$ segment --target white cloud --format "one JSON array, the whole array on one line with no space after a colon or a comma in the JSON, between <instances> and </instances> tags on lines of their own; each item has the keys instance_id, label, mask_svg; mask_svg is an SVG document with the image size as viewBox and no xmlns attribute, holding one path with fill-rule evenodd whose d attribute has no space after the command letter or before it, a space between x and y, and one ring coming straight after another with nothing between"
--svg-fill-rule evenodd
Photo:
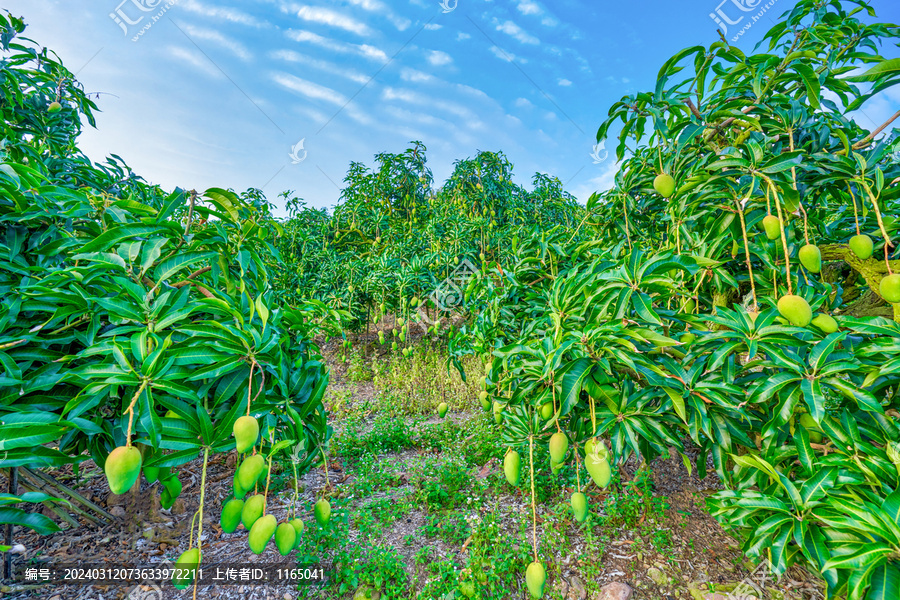
<instances>
[{"instance_id":1,"label":"white cloud","mask_svg":"<svg viewBox=\"0 0 900 600\"><path fill-rule=\"evenodd\" d=\"M520 42L526 44L539 44L539 39L527 33L518 25L511 21L505 21L505 22L497 25L496 29L501 32L505 33Z\"/></svg>"},{"instance_id":2,"label":"white cloud","mask_svg":"<svg viewBox=\"0 0 900 600\"><path fill-rule=\"evenodd\" d=\"M404 81L413 82L430 82L435 79L432 75L415 69L405 67L400 71L400 76Z\"/></svg>"},{"instance_id":3,"label":"white cloud","mask_svg":"<svg viewBox=\"0 0 900 600\"><path fill-rule=\"evenodd\" d=\"M502 49L497 46L493 46L489 49L496 57L509 62L517 61L523 64L527 63L526 59L519 57L512 53L506 51Z\"/></svg>"},{"instance_id":4,"label":"white cloud","mask_svg":"<svg viewBox=\"0 0 900 600\"><path fill-rule=\"evenodd\" d=\"M483 124L475 113L464 105L445 100L424 95L409 89L387 87L383 90L382 95L383 100L388 101L398 100L404 102L428 107L431 113L439 117L441 112L457 116L467 127L475 129L482 128Z\"/></svg>"},{"instance_id":5,"label":"white cloud","mask_svg":"<svg viewBox=\"0 0 900 600\"><path fill-rule=\"evenodd\" d=\"M218 78L222 78L222 72L211 63L208 59L198 52L191 51L180 47L170 46L167 50L170 56L190 65L212 77Z\"/></svg>"},{"instance_id":6,"label":"white cloud","mask_svg":"<svg viewBox=\"0 0 900 600\"><path fill-rule=\"evenodd\" d=\"M567 87L572 85L572 82L567 79L563 78L558 81L559 86Z\"/></svg>"},{"instance_id":7,"label":"white cloud","mask_svg":"<svg viewBox=\"0 0 900 600\"><path fill-rule=\"evenodd\" d=\"M381 50L375 47L366 44L358 45L341 42L304 30L287 30L286 35L291 39L298 42L306 42L333 51L346 54L358 54L374 60L387 61L387 55Z\"/></svg>"},{"instance_id":8,"label":"white cloud","mask_svg":"<svg viewBox=\"0 0 900 600\"><path fill-rule=\"evenodd\" d=\"M321 7L302 6L296 12L296 16L308 22L316 23L330 26L360 35L369 35L370 29L364 24L349 17L332 10Z\"/></svg>"},{"instance_id":9,"label":"white cloud","mask_svg":"<svg viewBox=\"0 0 900 600\"><path fill-rule=\"evenodd\" d=\"M525 98L520 97L515 100L514 105L519 108L529 109L534 107L532 102Z\"/></svg>"},{"instance_id":10,"label":"white cloud","mask_svg":"<svg viewBox=\"0 0 900 600\"><path fill-rule=\"evenodd\" d=\"M194 0L185 0L177 4L178 8L204 16L243 25L255 27L263 27L268 26L268 22L263 22L247 14L235 9L229 8L211 7Z\"/></svg>"},{"instance_id":11,"label":"white cloud","mask_svg":"<svg viewBox=\"0 0 900 600\"><path fill-rule=\"evenodd\" d=\"M426 30L438 30L444 27L440 24L434 23L429 23L424 26L425 31Z\"/></svg>"},{"instance_id":12,"label":"white cloud","mask_svg":"<svg viewBox=\"0 0 900 600\"><path fill-rule=\"evenodd\" d=\"M363 73L342 67L332 62L316 59L308 55L289 50L279 50L269 54L270 57L290 62L303 64L350 80L359 83L366 83L371 78Z\"/></svg>"},{"instance_id":13,"label":"white cloud","mask_svg":"<svg viewBox=\"0 0 900 600\"><path fill-rule=\"evenodd\" d=\"M441 51L434 50L428 52L426 56L428 62L434 66L441 66L449 64L453 62L452 57L448 54Z\"/></svg>"},{"instance_id":14,"label":"white cloud","mask_svg":"<svg viewBox=\"0 0 900 600\"><path fill-rule=\"evenodd\" d=\"M459 32L457 36L456 41L463 41L467 40L471 38L471 35L463 32Z\"/></svg>"},{"instance_id":15,"label":"white cloud","mask_svg":"<svg viewBox=\"0 0 900 600\"><path fill-rule=\"evenodd\" d=\"M343 95L334 90L289 74L281 73L273 73L272 80L276 83L287 89L314 100L321 100L336 105L344 105L347 101Z\"/></svg>"},{"instance_id":16,"label":"white cloud","mask_svg":"<svg viewBox=\"0 0 900 600\"><path fill-rule=\"evenodd\" d=\"M217 44L225 48L230 51L242 60L246 61L250 60L252 56L245 46L234 40L225 36L219 32L214 30L197 28L189 25L180 25L181 29L193 40L206 40Z\"/></svg>"},{"instance_id":17,"label":"white cloud","mask_svg":"<svg viewBox=\"0 0 900 600\"><path fill-rule=\"evenodd\" d=\"M519 11L524 15L538 15L542 14L542 10L538 4L532 0L523 0L519 2L517 7Z\"/></svg>"}]
</instances>

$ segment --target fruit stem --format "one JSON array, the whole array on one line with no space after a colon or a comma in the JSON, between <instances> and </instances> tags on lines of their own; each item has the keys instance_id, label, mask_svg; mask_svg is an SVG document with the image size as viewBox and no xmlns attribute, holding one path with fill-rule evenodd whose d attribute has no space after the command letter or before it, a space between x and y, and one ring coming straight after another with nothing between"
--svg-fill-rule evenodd
<instances>
[{"instance_id":1,"label":"fruit stem","mask_svg":"<svg viewBox=\"0 0 900 600\"><path fill-rule=\"evenodd\" d=\"M323 449L320 445L320 450L322 454L325 472L326 480L326 488L330 489L330 483L328 470L327 457Z\"/></svg>"},{"instance_id":2,"label":"fruit stem","mask_svg":"<svg viewBox=\"0 0 900 600\"><path fill-rule=\"evenodd\" d=\"M576 481L577 491L580 492L582 491L580 481L580 460L579 453L577 447L575 447L573 453L575 457L576 465Z\"/></svg>"},{"instance_id":3,"label":"fruit stem","mask_svg":"<svg viewBox=\"0 0 900 600\"><path fill-rule=\"evenodd\" d=\"M858 212L857 206L855 202L855 196L852 191L849 181L846 185L849 193L850 194L854 212L854 216L856 229L856 234L861 235L859 223Z\"/></svg>"},{"instance_id":4,"label":"fruit stem","mask_svg":"<svg viewBox=\"0 0 900 600\"><path fill-rule=\"evenodd\" d=\"M889 275L893 274L891 268L889 260L888 247L894 246L893 245L892 241L885 229L880 211L876 199L867 183L863 180L859 181L862 185L873 205L880 231L885 242L885 246L884 250L885 254L885 261Z\"/></svg>"},{"instance_id":5,"label":"fruit stem","mask_svg":"<svg viewBox=\"0 0 900 600\"><path fill-rule=\"evenodd\" d=\"M555 387L554 374L551 370L551 385L554 413L556 413L558 409L557 408L555 394ZM559 418L557 418L555 422L557 430L557 432L562 432L559 424Z\"/></svg>"},{"instance_id":6,"label":"fruit stem","mask_svg":"<svg viewBox=\"0 0 900 600\"><path fill-rule=\"evenodd\" d=\"M209 448L207 445L204 449L204 458L201 482L200 502L198 514L199 514L197 545L198 550L201 550L203 522L203 512L208 460L209 452ZM198 582L195 576L193 595L193 600L196 600L197 596L197 590Z\"/></svg>"},{"instance_id":7,"label":"fruit stem","mask_svg":"<svg viewBox=\"0 0 900 600\"><path fill-rule=\"evenodd\" d=\"M804 237L806 245L810 244L808 232L808 225L806 212L802 205L802 203L798 198L798 207L802 213L804 225ZM789 148L792 153L795 149L793 135L793 129L788 128L787 132L789 137ZM792 187L796 192L797 186L796 166L791 166L792 183Z\"/></svg>"},{"instance_id":8,"label":"fruit stem","mask_svg":"<svg viewBox=\"0 0 900 600\"><path fill-rule=\"evenodd\" d=\"M529 437L529 458L531 482L531 501L533 517L533 547L534 561L537 562L538 558L536 536L536 515L535 492L534 466L533 457L533 446L534 448L533 433Z\"/></svg>"},{"instance_id":9,"label":"fruit stem","mask_svg":"<svg viewBox=\"0 0 900 600\"><path fill-rule=\"evenodd\" d=\"M134 414L134 407L136 402L139 397L147 388L149 381L148 379L144 379L136 394L133 397L126 411L129 415L129 419L126 437L126 447L131 447L131 437Z\"/></svg>"},{"instance_id":10,"label":"fruit stem","mask_svg":"<svg viewBox=\"0 0 900 600\"><path fill-rule=\"evenodd\" d=\"M298 480L298 475L297 462L292 460L292 468L294 475L294 493L292 501L291 512L291 519L295 518L296 514L296 506L298 499L299 495Z\"/></svg>"},{"instance_id":11,"label":"fruit stem","mask_svg":"<svg viewBox=\"0 0 900 600\"><path fill-rule=\"evenodd\" d=\"M743 208L739 202L737 202L739 215L741 226L747 267L750 281L753 300L753 311L758 313L758 305L753 272L747 231Z\"/></svg>"},{"instance_id":12,"label":"fruit stem","mask_svg":"<svg viewBox=\"0 0 900 600\"><path fill-rule=\"evenodd\" d=\"M590 406L592 427L591 436L595 436L597 427L596 425L595 402L594 397L589 395L589 402Z\"/></svg>"},{"instance_id":13,"label":"fruit stem","mask_svg":"<svg viewBox=\"0 0 900 600\"><path fill-rule=\"evenodd\" d=\"M252 391L252 386L253 372L256 365L255 358L251 363L249 376L248 383L247 408L246 412L246 416L250 416L251 395Z\"/></svg>"},{"instance_id":14,"label":"fruit stem","mask_svg":"<svg viewBox=\"0 0 900 600\"><path fill-rule=\"evenodd\" d=\"M781 240L785 256L785 262L787 282L788 295L793 295L789 255L789 249L786 237L784 220L782 214L781 205L777 191L772 180L766 177L771 193L774 196L776 209L778 214Z\"/></svg>"}]
</instances>

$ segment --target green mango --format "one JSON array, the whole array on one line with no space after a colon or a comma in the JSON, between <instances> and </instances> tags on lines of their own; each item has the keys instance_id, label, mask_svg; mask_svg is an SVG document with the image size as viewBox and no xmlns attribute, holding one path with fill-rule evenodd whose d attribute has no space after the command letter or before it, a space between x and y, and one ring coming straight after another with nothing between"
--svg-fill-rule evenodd
<instances>
[{"instance_id":1,"label":"green mango","mask_svg":"<svg viewBox=\"0 0 900 600\"><path fill-rule=\"evenodd\" d=\"M241 521L246 529L250 530L257 520L264 514L267 504L265 496L261 494L255 494L246 500L242 508L241 517Z\"/></svg>"},{"instance_id":2,"label":"green mango","mask_svg":"<svg viewBox=\"0 0 900 600\"><path fill-rule=\"evenodd\" d=\"M851 237L849 241L849 248L859 259L864 260L870 259L874 251L874 245L873 241L869 236L862 234Z\"/></svg>"},{"instance_id":3,"label":"green mango","mask_svg":"<svg viewBox=\"0 0 900 600\"><path fill-rule=\"evenodd\" d=\"M562 463L568 449L568 440L565 434L561 432L557 432L551 436L549 444L549 449L551 461L557 463Z\"/></svg>"},{"instance_id":4,"label":"green mango","mask_svg":"<svg viewBox=\"0 0 900 600\"><path fill-rule=\"evenodd\" d=\"M577 522L582 522L586 519L588 512L588 507L587 498L585 494L581 492L574 492L571 497L571 503L574 516Z\"/></svg>"},{"instance_id":5,"label":"green mango","mask_svg":"<svg viewBox=\"0 0 900 600\"><path fill-rule=\"evenodd\" d=\"M526 584L530 594L534 599L538 599L542 598L546 579L546 575L544 567L540 562L535 561L529 564L526 570Z\"/></svg>"},{"instance_id":6,"label":"green mango","mask_svg":"<svg viewBox=\"0 0 900 600\"><path fill-rule=\"evenodd\" d=\"M304 523L300 518L295 518L290 521L291 526L294 528L296 533L295 548L299 546L302 541L301 535L304 529Z\"/></svg>"},{"instance_id":7,"label":"green mango","mask_svg":"<svg viewBox=\"0 0 900 600\"><path fill-rule=\"evenodd\" d=\"M838 323L834 318L826 314L818 314L812 319L811 324L819 329L826 334L830 334L836 332L838 329Z\"/></svg>"},{"instance_id":8,"label":"green mango","mask_svg":"<svg viewBox=\"0 0 900 600\"><path fill-rule=\"evenodd\" d=\"M762 225L766 235L769 240L774 240L779 238L781 233L781 223L777 216L768 215L762 219Z\"/></svg>"},{"instance_id":9,"label":"green mango","mask_svg":"<svg viewBox=\"0 0 900 600\"><path fill-rule=\"evenodd\" d=\"M438 405L437 410L438 414L440 418L444 418L446 415L448 411L448 406L446 402L442 402Z\"/></svg>"},{"instance_id":10,"label":"green mango","mask_svg":"<svg viewBox=\"0 0 900 600\"><path fill-rule=\"evenodd\" d=\"M281 523L276 528L274 536L276 546L282 556L286 555L295 548L298 534L294 527L289 523Z\"/></svg>"},{"instance_id":11,"label":"green mango","mask_svg":"<svg viewBox=\"0 0 900 600\"><path fill-rule=\"evenodd\" d=\"M882 279L879 288L880 295L888 302L893 304L900 303L900 275L896 274L890 274Z\"/></svg>"},{"instance_id":12,"label":"green mango","mask_svg":"<svg viewBox=\"0 0 900 600\"><path fill-rule=\"evenodd\" d=\"M330 521L331 509L330 503L325 499L323 498L315 503L314 510L314 515L316 520L319 525L324 527Z\"/></svg>"},{"instance_id":13,"label":"green mango","mask_svg":"<svg viewBox=\"0 0 900 600\"><path fill-rule=\"evenodd\" d=\"M602 489L609 485L611 478L611 468L608 459L608 451L604 443L600 440L590 439L585 445L585 467L595 484Z\"/></svg>"},{"instance_id":14,"label":"green mango","mask_svg":"<svg viewBox=\"0 0 900 600\"><path fill-rule=\"evenodd\" d=\"M136 446L122 446L114 449L108 456L105 462L104 469L111 493L119 495L125 493L134 485L140 476L142 459L140 451Z\"/></svg>"},{"instance_id":15,"label":"green mango","mask_svg":"<svg viewBox=\"0 0 900 600\"><path fill-rule=\"evenodd\" d=\"M515 451L509 451L504 458L504 473L509 483L514 486L517 486L520 478L520 469L521 463L519 454Z\"/></svg>"},{"instance_id":16,"label":"green mango","mask_svg":"<svg viewBox=\"0 0 900 600\"><path fill-rule=\"evenodd\" d=\"M492 407L489 399L489 395L487 391L481 391L479 394L479 400L483 409L488 410Z\"/></svg>"},{"instance_id":17,"label":"green mango","mask_svg":"<svg viewBox=\"0 0 900 600\"><path fill-rule=\"evenodd\" d=\"M543 404L540 408L540 412L541 416L544 420L548 420L552 417L554 412L553 409L553 404L549 402Z\"/></svg>"},{"instance_id":18,"label":"green mango","mask_svg":"<svg viewBox=\"0 0 900 600\"><path fill-rule=\"evenodd\" d=\"M185 589L194 581L197 569L201 561L202 555L199 548L191 548L182 553L176 561L173 570L173 575L172 584L178 589Z\"/></svg>"},{"instance_id":19,"label":"green mango","mask_svg":"<svg viewBox=\"0 0 900 600\"><path fill-rule=\"evenodd\" d=\"M804 298L796 295L784 295L778 301L777 306L779 313L793 325L799 327L806 327L812 320L812 311L809 305Z\"/></svg>"},{"instance_id":20,"label":"green mango","mask_svg":"<svg viewBox=\"0 0 900 600\"><path fill-rule=\"evenodd\" d=\"M242 416L235 421L233 428L233 434L235 438L237 453L244 453L253 448L258 438L260 429L257 420L250 416Z\"/></svg>"},{"instance_id":21,"label":"green mango","mask_svg":"<svg viewBox=\"0 0 900 600\"><path fill-rule=\"evenodd\" d=\"M503 411L504 405L497 401L493 401L493 412L495 421L497 425L501 424L503 420Z\"/></svg>"},{"instance_id":22,"label":"green mango","mask_svg":"<svg viewBox=\"0 0 900 600\"><path fill-rule=\"evenodd\" d=\"M233 479L233 491L235 498L242 499L246 495L249 490L241 486L238 475L239 471L235 471Z\"/></svg>"},{"instance_id":23,"label":"green mango","mask_svg":"<svg viewBox=\"0 0 900 600\"><path fill-rule=\"evenodd\" d=\"M243 489L249 490L253 489L265 467L265 458L260 454L255 454L245 459L239 468L238 473L238 482Z\"/></svg>"},{"instance_id":24,"label":"green mango","mask_svg":"<svg viewBox=\"0 0 900 600\"><path fill-rule=\"evenodd\" d=\"M663 173L656 176L653 182L654 189L663 197L668 198L674 193L676 184L674 179L670 174Z\"/></svg>"},{"instance_id":25,"label":"green mango","mask_svg":"<svg viewBox=\"0 0 900 600\"><path fill-rule=\"evenodd\" d=\"M823 438L823 431L819 425L809 413L802 413L799 418L799 423L808 431L810 442L815 443L821 443Z\"/></svg>"},{"instance_id":26,"label":"green mango","mask_svg":"<svg viewBox=\"0 0 900 600\"><path fill-rule=\"evenodd\" d=\"M261 517L255 521L250 529L248 537L248 545L251 551L256 554L260 554L264 551L266 546L273 536L275 532L277 524L276 518L272 514L268 514Z\"/></svg>"},{"instance_id":27,"label":"green mango","mask_svg":"<svg viewBox=\"0 0 900 600\"><path fill-rule=\"evenodd\" d=\"M821 253L818 247L809 243L799 249L798 256L801 263L810 273L818 273L821 271L822 261Z\"/></svg>"},{"instance_id":28,"label":"green mango","mask_svg":"<svg viewBox=\"0 0 900 600\"><path fill-rule=\"evenodd\" d=\"M236 530L238 525L241 521L241 516L244 505L244 501L239 499L231 499L223 506L220 518L220 525L224 533L232 533Z\"/></svg>"}]
</instances>

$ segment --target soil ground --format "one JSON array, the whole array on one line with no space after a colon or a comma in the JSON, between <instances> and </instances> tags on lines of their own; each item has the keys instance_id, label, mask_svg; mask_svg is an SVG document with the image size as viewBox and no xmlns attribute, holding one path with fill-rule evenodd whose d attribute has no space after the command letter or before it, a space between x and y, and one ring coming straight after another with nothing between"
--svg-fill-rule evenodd
<instances>
[{"instance_id":1,"label":"soil ground","mask_svg":"<svg viewBox=\"0 0 900 600\"><path fill-rule=\"evenodd\" d=\"M528 481L512 488L500 469L502 451L474 465L471 459L491 455L491 447L478 432L490 430L490 415L477 410L452 410L444 420L432 415L391 416L393 430L383 429L388 420L376 410L385 389L351 372L353 365L341 361L337 344L324 346L331 368L329 400L336 407L333 424L335 431L327 473L333 509L330 533L316 526L310 508L326 485L325 468L314 469L299 478L299 511L313 542L304 548L318 548L340 568L345 591L336 585L315 586L235 584L197 586L196 598L246 599L352 599L375 589L380 569L382 598L405 576L405 598L464 598L460 582L472 581L482 598L525 598L523 574L533 538ZM760 593L749 587L734 589L736 584L760 583L760 572L705 508L705 497L720 488L714 474L699 480L676 455L651 462L652 498L634 477L638 466L631 460L620 473L622 485L608 491L586 485L592 515L582 525L573 521L567 499L575 487L565 481L537 503L537 535L548 575L544 598L579 600L599 598L598 589L612 581L629 584L636 600L742 600L753 598L808 600L825 598L820 578L796 566L779 580L763 580ZM14 541L27 549L13 558L18 566L48 560L54 563L114 563L147 566L173 562L190 544L190 520L199 506L202 459L198 459L178 469L184 492L169 511L159 507L159 485L143 481L122 497L110 494L104 475L91 461L84 462L77 478L70 466L50 473L56 480L73 488L116 517L112 523L100 526L79 518L80 526L46 537L17 529ZM220 507L230 497L236 458L235 453L213 457L208 468L202 539L205 568L282 564L295 567L298 558L280 556L272 543L261 556L250 552L243 527L228 535L219 526ZM142 585L16 585L0 587L3 597L15 600L40 597L49 600L168 600L194 597L194 588L181 591L147 582ZM281 521L289 514L293 484L289 466L274 476L267 509ZM458 405L475 406L471 397ZM687 450L693 463L697 452Z\"/></svg>"}]
</instances>

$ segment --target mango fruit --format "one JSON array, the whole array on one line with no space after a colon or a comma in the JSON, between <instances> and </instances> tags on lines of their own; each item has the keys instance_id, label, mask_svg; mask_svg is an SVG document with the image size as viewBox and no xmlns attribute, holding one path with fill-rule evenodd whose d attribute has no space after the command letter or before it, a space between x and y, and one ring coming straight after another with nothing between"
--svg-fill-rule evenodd
<instances>
[{"instance_id":1,"label":"mango fruit","mask_svg":"<svg viewBox=\"0 0 900 600\"><path fill-rule=\"evenodd\" d=\"M110 489L114 494L124 494L134 485L140 475L142 462L140 450L134 446L122 446L114 449L107 457L104 468Z\"/></svg>"},{"instance_id":2,"label":"mango fruit","mask_svg":"<svg viewBox=\"0 0 900 600\"><path fill-rule=\"evenodd\" d=\"M172 583L178 589L185 589L193 582L196 575L196 570L200 564L202 555L199 548L191 548L182 553L176 561L173 571L173 576Z\"/></svg>"},{"instance_id":3,"label":"mango fruit","mask_svg":"<svg viewBox=\"0 0 900 600\"><path fill-rule=\"evenodd\" d=\"M304 524L302 520L298 518L295 518L290 521L290 525L295 529L296 537L295 544L295 548L299 546L302 540L301 535L304 529Z\"/></svg>"},{"instance_id":4,"label":"mango fruit","mask_svg":"<svg viewBox=\"0 0 900 600\"><path fill-rule=\"evenodd\" d=\"M250 530L257 520L261 518L266 508L266 499L264 495L260 494L255 494L246 500L243 505L241 513L241 521L246 530Z\"/></svg>"},{"instance_id":5,"label":"mango fruit","mask_svg":"<svg viewBox=\"0 0 900 600\"><path fill-rule=\"evenodd\" d=\"M892 274L883 278L880 284L879 289L880 295L888 302L893 304L900 303L900 275L896 274Z\"/></svg>"},{"instance_id":6,"label":"mango fruit","mask_svg":"<svg viewBox=\"0 0 900 600\"><path fill-rule=\"evenodd\" d=\"M265 467L265 460L261 454L255 454L245 459L239 468L238 473L238 481L242 488L248 490L253 489Z\"/></svg>"},{"instance_id":7,"label":"mango fruit","mask_svg":"<svg viewBox=\"0 0 900 600\"><path fill-rule=\"evenodd\" d=\"M595 484L602 489L607 487L611 480L611 468L608 458L608 451L603 441L592 439L585 444L585 467Z\"/></svg>"},{"instance_id":8,"label":"mango fruit","mask_svg":"<svg viewBox=\"0 0 900 600\"><path fill-rule=\"evenodd\" d=\"M437 410L438 414L440 418L444 418L446 415L448 411L448 406L446 402L442 402L438 405Z\"/></svg>"},{"instance_id":9,"label":"mango fruit","mask_svg":"<svg viewBox=\"0 0 900 600\"><path fill-rule=\"evenodd\" d=\"M670 197L675 192L675 180L670 174L663 173L656 176L653 182L654 189L662 196L666 198Z\"/></svg>"},{"instance_id":10,"label":"mango fruit","mask_svg":"<svg viewBox=\"0 0 900 600\"><path fill-rule=\"evenodd\" d=\"M220 525L224 533L233 533L236 529L241 520L242 511L244 506L244 501L236 498L230 500L223 506L220 518Z\"/></svg>"},{"instance_id":11,"label":"mango fruit","mask_svg":"<svg viewBox=\"0 0 900 600\"><path fill-rule=\"evenodd\" d=\"M485 410L489 410L491 406L489 399L489 395L487 391L481 391L479 394L479 400L483 409Z\"/></svg>"},{"instance_id":12,"label":"mango fruit","mask_svg":"<svg viewBox=\"0 0 900 600\"><path fill-rule=\"evenodd\" d=\"M549 402L543 404L540 408L540 413L542 418L546 420L550 419L553 415L553 404Z\"/></svg>"},{"instance_id":13,"label":"mango fruit","mask_svg":"<svg viewBox=\"0 0 900 600\"><path fill-rule=\"evenodd\" d=\"M811 324L826 334L830 334L836 332L838 329L838 324L834 318L826 314L818 314L812 319Z\"/></svg>"},{"instance_id":14,"label":"mango fruit","mask_svg":"<svg viewBox=\"0 0 900 600\"><path fill-rule=\"evenodd\" d=\"M586 519L588 512L587 496L581 492L574 492L571 497L571 504L574 516L577 522L582 522Z\"/></svg>"},{"instance_id":15,"label":"mango fruit","mask_svg":"<svg viewBox=\"0 0 900 600\"><path fill-rule=\"evenodd\" d=\"M235 439L236 449L238 453L244 453L253 448L258 438L260 429L257 420L250 416L245 415L236 420L233 427L233 432Z\"/></svg>"},{"instance_id":16,"label":"mango fruit","mask_svg":"<svg viewBox=\"0 0 900 600\"><path fill-rule=\"evenodd\" d=\"M514 486L517 486L520 478L520 469L521 463L519 453L515 451L509 451L504 458L504 473L509 483Z\"/></svg>"},{"instance_id":17,"label":"mango fruit","mask_svg":"<svg viewBox=\"0 0 900 600\"><path fill-rule=\"evenodd\" d=\"M546 575L544 567L540 562L535 561L529 564L526 570L526 585L533 599L540 599L543 595L544 587L546 580Z\"/></svg>"},{"instance_id":18,"label":"mango fruit","mask_svg":"<svg viewBox=\"0 0 900 600\"><path fill-rule=\"evenodd\" d=\"M796 295L784 295L778 300L777 307L779 312L783 318L787 320L793 325L799 327L805 327L810 324L812 317L812 311L809 305L804 298Z\"/></svg>"},{"instance_id":19,"label":"mango fruit","mask_svg":"<svg viewBox=\"0 0 900 600\"><path fill-rule=\"evenodd\" d=\"M241 485L239 479L238 475L239 471L235 471L233 482L233 491L235 498L242 499L246 495L249 490Z\"/></svg>"},{"instance_id":20,"label":"mango fruit","mask_svg":"<svg viewBox=\"0 0 900 600\"><path fill-rule=\"evenodd\" d=\"M679 339L680 342L685 345L689 345L693 343L696 339L696 335L690 332L685 332Z\"/></svg>"},{"instance_id":21,"label":"mango fruit","mask_svg":"<svg viewBox=\"0 0 900 600\"><path fill-rule=\"evenodd\" d=\"M565 434L561 432L557 432L551 436L549 444L549 449L551 461L557 463L562 463L568 449L568 440Z\"/></svg>"},{"instance_id":22,"label":"mango fruit","mask_svg":"<svg viewBox=\"0 0 900 600\"><path fill-rule=\"evenodd\" d=\"M282 523L277 526L274 536L276 546L282 556L286 555L295 548L298 534L294 527L289 523Z\"/></svg>"},{"instance_id":23,"label":"mango fruit","mask_svg":"<svg viewBox=\"0 0 900 600\"><path fill-rule=\"evenodd\" d=\"M501 425L503 418L503 408L504 408L503 404L497 401L493 401L493 412L495 421L497 425Z\"/></svg>"},{"instance_id":24,"label":"mango fruit","mask_svg":"<svg viewBox=\"0 0 900 600\"><path fill-rule=\"evenodd\" d=\"M61 103L58 102L58 101L54 101L49 104L47 111L50 113L56 113L60 111L62 107Z\"/></svg>"},{"instance_id":25,"label":"mango fruit","mask_svg":"<svg viewBox=\"0 0 900 600\"><path fill-rule=\"evenodd\" d=\"M314 515L316 520L319 525L324 527L330 521L331 509L330 503L326 499L322 498L314 504Z\"/></svg>"},{"instance_id":26,"label":"mango fruit","mask_svg":"<svg viewBox=\"0 0 900 600\"><path fill-rule=\"evenodd\" d=\"M781 230L780 225L781 223L777 216L769 215L763 218L762 223L767 239L774 240L779 238Z\"/></svg>"},{"instance_id":27,"label":"mango fruit","mask_svg":"<svg viewBox=\"0 0 900 600\"><path fill-rule=\"evenodd\" d=\"M849 241L849 248L860 260L867 260L872 256L874 251L874 244L872 239L868 236L864 234L860 234L852 237Z\"/></svg>"},{"instance_id":28,"label":"mango fruit","mask_svg":"<svg viewBox=\"0 0 900 600\"><path fill-rule=\"evenodd\" d=\"M819 273L821 270L822 260L821 253L818 247L812 244L806 244L798 251L798 257L802 265L811 273Z\"/></svg>"},{"instance_id":29,"label":"mango fruit","mask_svg":"<svg viewBox=\"0 0 900 600\"><path fill-rule=\"evenodd\" d=\"M264 551L266 546L273 536L277 526L276 518L272 514L268 514L256 520L251 527L248 537L248 545L251 551L256 554L260 554Z\"/></svg>"},{"instance_id":30,"label":"mango fruit","mask_svg":"<svg viewBox=\"0 0 900 600\"><path fill-rule=\"evenodd\" d=\"M555 461L551 459L550 464L551 469L551 473L552 475L556 475L561 471L562 467L562 463L558 462Z\"/></svg>"}]
</instances>

